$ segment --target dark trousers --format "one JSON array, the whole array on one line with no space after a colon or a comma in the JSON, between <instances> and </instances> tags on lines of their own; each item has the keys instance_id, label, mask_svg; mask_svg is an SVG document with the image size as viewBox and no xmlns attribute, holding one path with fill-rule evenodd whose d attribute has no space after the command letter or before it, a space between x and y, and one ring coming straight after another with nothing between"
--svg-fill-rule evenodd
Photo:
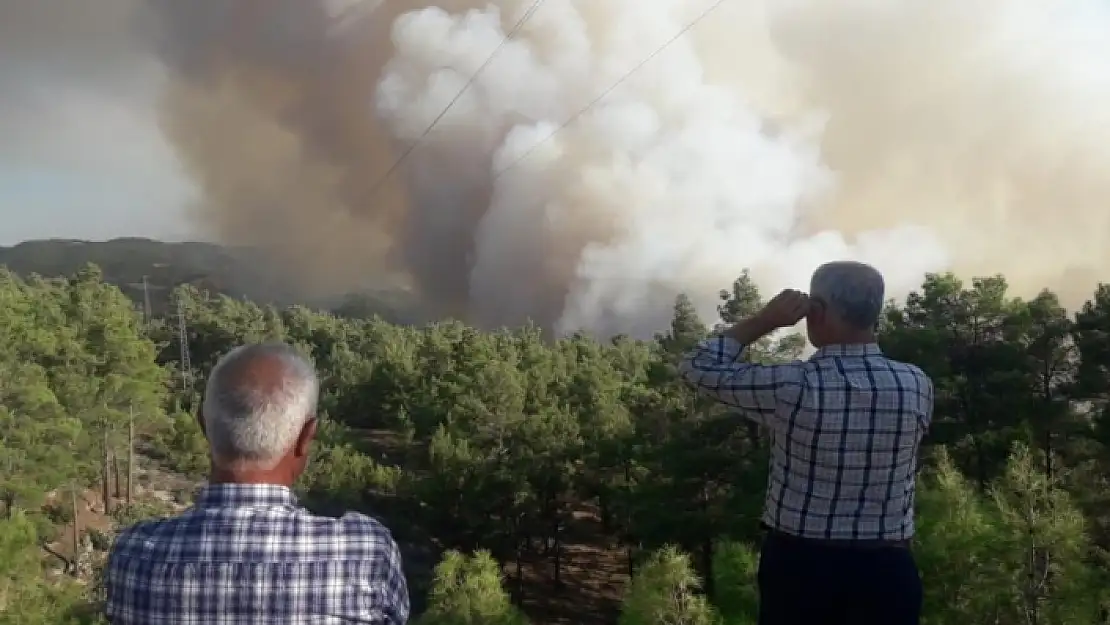
<instances>
[{"instance_id":1,"label":"dark trousers","mask_svg":"<svg viewBox=\"0 0 1110 625\"><path fill-rule=\"evenodd\" d=\"M922 602L922 583L911 550L902 546L847 546L808 541L771 532L767 534L762 547L758 573L760 608L759 625L919 625Z\"/></svg>"}]
</instances>

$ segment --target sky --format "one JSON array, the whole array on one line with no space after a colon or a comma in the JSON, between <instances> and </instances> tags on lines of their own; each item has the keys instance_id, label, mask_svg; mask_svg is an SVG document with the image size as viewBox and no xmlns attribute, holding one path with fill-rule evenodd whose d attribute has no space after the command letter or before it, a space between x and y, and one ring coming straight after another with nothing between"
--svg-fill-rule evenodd
<instances>
[{"instance_id":1,"label":"sky","mask_svg":"<svg viewBox=\"0 0 1110 625\"><path fill-rule=\"evenodd\" d=\"M139 28L135 16L139 0L0 0L0 245L41 238L103 239L124 236L143 236L165 240L206 239L187 217L199 194L171 148L163 138L159 127L157 99L165 86L165 70L150 49L150 29ZM373 9L381 0L326 0L336 14Z\"/></svg>"},{"instance_id":2,"label":"sky","mask_svg":"<svg viewBox=\"0 0 1110 625\"><path fill-rule=\"evenodd\" d=\"M97 10L58 0L0 0L0 133L0 246L35 238L105 239L120 236L144 236L167 239L193 238L185 210L197 195L159 130L155 104L164 81L161 67L149 56L135 54L135 42L120 32L114 9L125 6L120 0L97 0ZM60 39L73 42L71 46L45 46ZM59 10L68 14L59 20Z\"/></svg>"}]
</instances>

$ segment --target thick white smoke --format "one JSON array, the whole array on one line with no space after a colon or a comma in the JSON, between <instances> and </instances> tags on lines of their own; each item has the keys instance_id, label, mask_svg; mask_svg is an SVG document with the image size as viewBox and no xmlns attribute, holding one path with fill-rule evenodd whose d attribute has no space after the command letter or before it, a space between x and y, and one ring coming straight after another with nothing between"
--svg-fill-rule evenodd
<instances>
[{"instance_id":1,"label":"thick white smoke","mask_svg":"<svg viewBox=\"0 0 1110 625\"><path fill-rule=\"evenodd\" d=\"M694 37L681 37L648 63L637 66L678 34L710 5L707 0L547 0L486 68L478 71L533 2L521 0L453 14L434 7L406 14L393 24L394 54L378 86L377 110L402 143L414 142L474 75L473 83L412 156L416 168L427 167L447 187L477 186L494 176L491 204L477 226L469 288L472 313L487 323L514 323L549 306L551 283L566 284L567 292L555 325L562 331L650 333L666 324L676 294L685 290L708 318L714 317L717 292L750 266L766 287L802 286L817 263L836 258L867 259L889 273L894 291L917 287L925 271L943 268L947 257L941 243L909 215L890 227L862 233L850 242L834 230L800 235L806 209L819 212L836 192L836 178L820 157L820 127L775 129L769 116L753 107L742 84L711 83ZM413 190L420 204L432 204L449 220L452 198L421 197L420 186ZM560 126L621 80L622 84L567 126ZM560 276L554 280L522 281L521 276ZM741 52L752 44L739 39L732 44Z\"/></svg>"},{"instance_id":2,"label":"thick white smoke","mask_svg":"<svg viewBox=\"0 0 1110 625\"><path fill-rule=\"evenodd\" d=\"M764 291L803 285L818 263L837 258L865 259L885 271L893 297L917 286L927 269L952 269L965 276L1004 273L1021 296L1049 286L1074 306L1110 273L1110 8L1101 0L729 0L644 65L714 0L545 0L515 36L484 64L535 0L121 0L109 0L113 8L94 20L96 35L137 27L152 45L122 61L138 44L103 54L121 68L161 62L169 81L159 113L165 134L204 196L194 212L205 232L227 243L262 246L271 252L276 268L316 295L339 292L386 275L409 280L433 315L455 315L485 327L534 320L551 329L644 334L664 327L674 295L683 290L711 317L716 293L748 266ZM99 49L67 25L67 11L0 1L0 32L5 58L84 58ZM392 164L456 96L457 102L398 168ZM26 83L30 65L21 63L17 78ZM73 88L94 80L84 71Z\"/></svg>"}]
</instances>

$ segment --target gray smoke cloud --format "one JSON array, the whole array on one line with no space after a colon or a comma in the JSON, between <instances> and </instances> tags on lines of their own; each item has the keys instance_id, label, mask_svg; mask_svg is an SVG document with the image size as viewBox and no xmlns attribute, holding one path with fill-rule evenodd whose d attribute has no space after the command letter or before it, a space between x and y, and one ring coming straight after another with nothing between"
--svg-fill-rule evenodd
<instances>
[{"instance_id":1,"label":"gray smoke cloud","mask_svg":"<svg viewBox=\"0 0 1110 625\"><path fill-rule=\"evenodd\" d=\"M416 288L431 315L454 315L487 327L533 320L558 331L646 334L665 325L674 295L683 290L709 315L717 292L747 266L765 289L803 285L816 264L835 258L865 259L885 271L893 295L915 288L926 270L953 269L968 276L1004 272L1021 294L1052 286L1071 304L1082 300L1110 267L1110 172L1110 71L1110 10L1097 1L727 0L654 59L629 73L711 5L709 0L545 0L508 44L501 42L534 1L104 0L77 34L71 13L0 0L0 21L27 41L1 44L44 59L118 31L115 48L97 53L117 66L153 67L160 130L201 195L191 213L202 231L227 243L257 245L308 294L320 295L387 280ZM422 143L386 178L393 163L418 138ZM454 98L456 102L430 132L426 130ZM596 105L579 115L599 95L624 80Z\"/></svg>"}]
</instances>

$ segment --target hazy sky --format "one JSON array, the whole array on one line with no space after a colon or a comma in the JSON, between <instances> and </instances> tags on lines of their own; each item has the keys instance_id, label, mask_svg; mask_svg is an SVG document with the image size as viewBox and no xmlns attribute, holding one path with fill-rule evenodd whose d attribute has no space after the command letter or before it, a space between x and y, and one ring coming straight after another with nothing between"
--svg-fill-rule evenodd
<instances>
[{"instance_id":1,"label":"hazy sky","mask_svg":"<svg viewBox=\"0 0 1110 625\"><path fill-rule=\"evenodd\" d=\"M98 239L127 235L178 238L190 236L183 211L192 196L191 187L160 134L153 104L163 82L159 65L140 54L121 31L112 9L125 3L115 0L97 0L97 9L59 0L0 0L0 221L0 245L33 238L56 237ZM74 45L57 47L41 43L59 38ZM64 11L69 19L58 19L58 11Z\"/></svg>"},{"instance_id":2,"label":"hazy sky","mask_svg":"<svg viewBox=\"0 0 1110 625\"><path fill-rule=\"evenodd\" d=\"M134 235L166 239L201 238L185 219L187 205L197 196L174 153L162 138L157 119L157 100L164 84L163 69L149 46L150 29L137 27L136 9L142 0L0 0L0 245L36 238L53 237L97 239ZM339 13L357 6L372 10L381 0L326 0Z\"/></svg>"}]
</instances>

